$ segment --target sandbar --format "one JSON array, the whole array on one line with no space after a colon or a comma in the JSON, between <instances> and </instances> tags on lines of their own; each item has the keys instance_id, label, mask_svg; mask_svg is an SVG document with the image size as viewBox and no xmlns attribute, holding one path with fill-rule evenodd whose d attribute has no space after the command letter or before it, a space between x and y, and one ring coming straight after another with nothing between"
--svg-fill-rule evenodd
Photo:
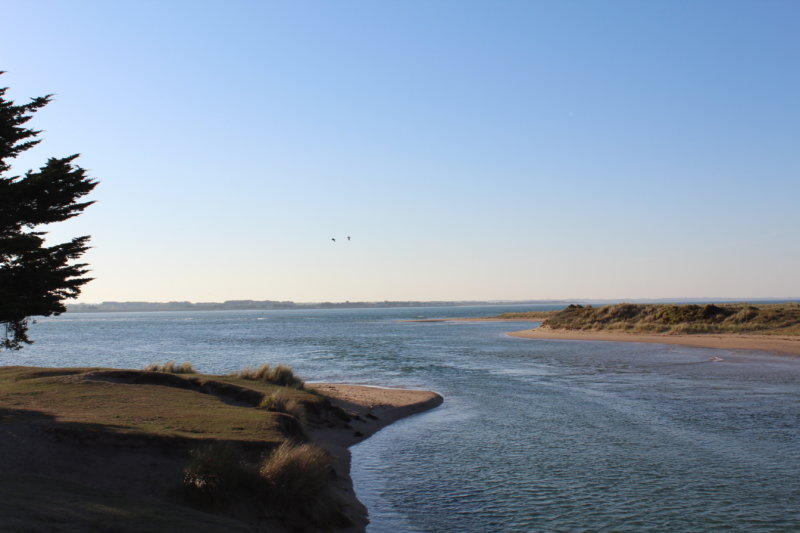
<instances>
[{"instance_id":1,"label":"sandbar","mask_svg":"<svg viewBox=\"0 0 800 533\"><path fill-rule=\"evenodd\" d=\"M560 330L540 327L533 329L506 333L510 336L531 339L627 342L652 343L680 345L731 350L762 351L793 355L800 355L800 337L792 336L744 334L651 334L637 333Z\"/></svg>"}]
</instances>

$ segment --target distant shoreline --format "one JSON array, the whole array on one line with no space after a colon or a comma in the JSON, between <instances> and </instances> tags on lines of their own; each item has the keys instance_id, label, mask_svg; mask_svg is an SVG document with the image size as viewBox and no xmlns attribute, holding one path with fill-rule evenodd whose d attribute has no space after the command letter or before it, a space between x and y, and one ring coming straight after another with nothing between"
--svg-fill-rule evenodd
<instances>
[{"instance_id":1,"label":"distant shoreline","mask_svg":"<svg viewBox=\"0 0 800 533\"><path fill-rule=\"evenodd\" d=\"M331 309L364 309L387 308L434 307L493 306L538 305L564 305L570 302L566 300L485 301L382 301L308 302L278 301L233 300L222 302L191 302L185 301L163 302L121 302L109 301L95 304L75 303L67 305L67 313L138 312L181 311L254 311Z\"/></svg>"},{"instance_id":2,"label":"distant shoreline","mask_svg":"<svg viewBox=\"0 0 800 533\"><path fill-rule=\"evenodd\" d=\"M653 343L733 350L760 351L800 356L800 338L774 335L732 334L656 334L559 330L538 327L538 328L507 333L509 336L528 339L551 340L628 342Z\"/></svg>"},{"instance_id":3,"label":"distant shoreline","mask_svg":"<svg viewBox=\"0 0 800 533\"><path fill-rule=\"evenodd\" d=\"M179 311L249 310L258 311L302 309L339 309L423 307L495 306L538 305L564 305L577 303L602 305L607 304L618 303L622 300L568 299L544 300L440 300L432 301L385 301L303 302L263 300L229 300L221 302L199 302L181 301L159 302L135 301L106 301L98 303L71 303L67 305L67 313L130 312ZM706 303L741 302L743 299L727 298L705 298L701 299L688 298L684 299L636 299L627 301L645 303ZM800 302L800 298L757 298L747 300L753 303L771 303Z\"/></svg>"}]
</instances>

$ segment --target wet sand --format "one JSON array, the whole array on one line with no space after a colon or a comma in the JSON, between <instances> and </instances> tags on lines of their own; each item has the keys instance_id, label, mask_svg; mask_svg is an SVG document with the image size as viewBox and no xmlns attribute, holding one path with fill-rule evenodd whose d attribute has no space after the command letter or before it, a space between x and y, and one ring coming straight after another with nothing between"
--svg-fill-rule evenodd
<instances>
[{"instance_id":1,"label":"wet sand","mask_svg":"<svg viewBox=\"0 0 800 533\"><path fill-rule=\"evenodd\" d=\"M540 327L533 329L506 333L511 336L529 339L628 342L654 343L734 350L761 351L793 355L800 355L800 337L771 335L725 334L649 334L614 332L600 332L561 330Z\"/></svg>"}]
</instances>

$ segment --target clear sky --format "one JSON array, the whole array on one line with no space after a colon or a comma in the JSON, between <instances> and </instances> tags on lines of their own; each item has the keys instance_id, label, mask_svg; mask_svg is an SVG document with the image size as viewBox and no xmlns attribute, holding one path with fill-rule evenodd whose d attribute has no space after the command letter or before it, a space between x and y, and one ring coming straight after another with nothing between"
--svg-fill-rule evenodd
<instances>
[{"instance_id":1,"label":"clear sky","mask_svg":"<svg viewBox=\"0 0 800 533\"><path fill-rule=\"evenodd\" d=\"M267 299L305 301L696 297L800 297L800 1L713 1L283 1L58 1L2 0L0 40L0 82L17 102L52 92L57 97L34 121L45 141L18 161L17 172L41 165L47 157L81 153L79 161L100 183L92 197L98 202L77 219L49 227L53 241L91 233L93 248L86 256L95 276L79 301Z\"/></svg>"}]
</instances>

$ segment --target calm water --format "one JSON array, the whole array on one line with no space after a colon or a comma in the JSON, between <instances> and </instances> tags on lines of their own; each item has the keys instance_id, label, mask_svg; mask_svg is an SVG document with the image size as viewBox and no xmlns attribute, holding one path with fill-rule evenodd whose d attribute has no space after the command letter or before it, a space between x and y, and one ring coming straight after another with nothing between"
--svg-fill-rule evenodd
<instances>
[{"instance_id":1,"label":"calm water","mask_svg":"<svg viewBox=\"0 0 800 533\"><path fill-rule=\"evenodd\" d=\"M31 329L35 344L19 353L3 353L4 363L57 366L100 365L140 368L151 362L190 360L201 372L222 373L265 362L285 362L310 381L337 381L434 389L446 397L442 408L394 424L354 448L353 474L357 491L371 512L371 532L612 531L800 531L800 360L785 357L658 345L526 340L507 337L504 332L526 326L504 323L409 323L401 320L420 317L480 316L499 313L510 307L404 308L400 309L112 314L76 314L41 320Z\"/></svg>"}]
</instances>

